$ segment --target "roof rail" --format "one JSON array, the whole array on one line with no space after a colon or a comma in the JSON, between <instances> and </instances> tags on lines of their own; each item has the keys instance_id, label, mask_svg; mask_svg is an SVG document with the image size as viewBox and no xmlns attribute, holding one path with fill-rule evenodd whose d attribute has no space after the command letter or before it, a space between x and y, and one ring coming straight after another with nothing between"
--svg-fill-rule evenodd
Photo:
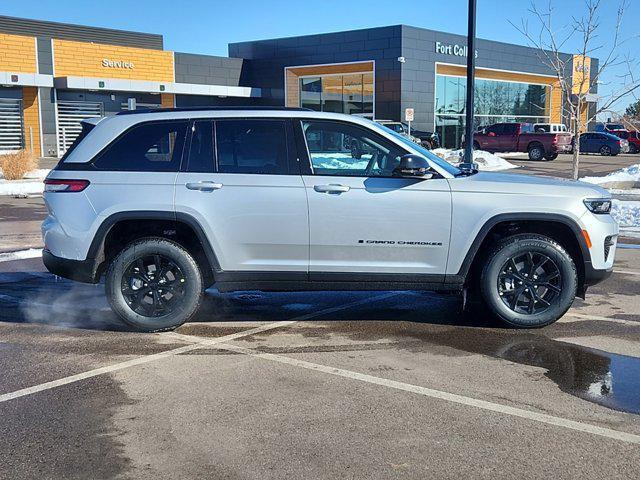
<instances>
[{"instance_id":1,"label":"roof rail","mask_svg":"<svg viewBox=\"0 0 640 480\"><path fill-rule=\"evenodd\" d=\"M307 108L291 107L271 106L230 106L226 107L218 106L212 106L210 107L186 107L164 108L142 108L134 110L128 110L119 112L115 115L125 115L151 113L180 112L203 111L248 111L252 110L267 111L314 111Z\"/></svg>"}]
</instances>

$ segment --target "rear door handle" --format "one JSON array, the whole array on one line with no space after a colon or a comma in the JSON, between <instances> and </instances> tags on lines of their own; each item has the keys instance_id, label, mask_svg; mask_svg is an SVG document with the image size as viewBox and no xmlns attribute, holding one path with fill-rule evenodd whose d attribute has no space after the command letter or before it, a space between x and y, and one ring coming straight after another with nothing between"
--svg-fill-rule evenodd
<instances>
[{"instance_id":1,"label":"rear door handle","mask_svg":"<svg viewBox=\"0 0 640 480\"><path fill-rule=\"evenodd\" d=\"M327 185L315 185L314 188L315 191L321 193L339 193L348 192L351 188L348 186L337 184L329 184Z\"/></svg>"},{"instance_id":2,"label":"rear door handle","mask_svg":"<svg viewBox=\"0 0 640 480\"><path fill-rule=\"evenodd\" d=\"M198 182L185 183L186 188L192 190L196 190L208 192L221 189L223 186L223 184L210 181L202 181Z\"/></svg>"}]
</instances>

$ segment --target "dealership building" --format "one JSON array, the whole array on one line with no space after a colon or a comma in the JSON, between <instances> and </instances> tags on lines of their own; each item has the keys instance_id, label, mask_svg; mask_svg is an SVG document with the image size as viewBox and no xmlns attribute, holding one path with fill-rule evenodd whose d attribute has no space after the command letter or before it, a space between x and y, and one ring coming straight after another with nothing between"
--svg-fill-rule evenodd
<instances>
[{"instance_id":1,"label":"dealership building","mask_svg":"<svg viewBox=\"0 0 640 480\"><path fill-rule=\"evenodd\" d=\"M402 25L228 44L228 57L165 51L161 35L41 21L0 16L0 153L26 148L39 156L61 156L78 135L81 119L113 114L131 108L266 105L288 106L359 115L377 119L402 120L406 108L414 108L414 128L438 132L445 147L458 147L464 127L466 40L463 36ZM564 95L553 72L542 63L536 50L527 47L479 39L475 53L477 65L475 113L477 126L508 121L567 123L563 115ZM593 78L598 66L598 59L564 56L574 66L569 74L575 87L584 74Z\"/></svg>"}]
</instances>

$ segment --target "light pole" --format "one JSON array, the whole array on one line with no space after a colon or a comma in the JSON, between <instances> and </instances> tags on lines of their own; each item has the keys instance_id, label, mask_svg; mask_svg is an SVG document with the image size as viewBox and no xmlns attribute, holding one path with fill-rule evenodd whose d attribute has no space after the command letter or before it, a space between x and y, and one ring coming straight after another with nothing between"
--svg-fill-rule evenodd
<instances>
[{"instance_id":1,"label":"light pole","mask_svg":"<svg viewBox=\"0 0 640 480\"><path fill-rule=\"evenodd\" d=\"M468 5L468 24L467 47L467 75L466 98L466 113L465 140L464 161L461 167L469 170L473 169L473 144L474 122L474 90L475 68L475 40L476 20L476 0L469 0Z\"/></svg>"}]
</instances>

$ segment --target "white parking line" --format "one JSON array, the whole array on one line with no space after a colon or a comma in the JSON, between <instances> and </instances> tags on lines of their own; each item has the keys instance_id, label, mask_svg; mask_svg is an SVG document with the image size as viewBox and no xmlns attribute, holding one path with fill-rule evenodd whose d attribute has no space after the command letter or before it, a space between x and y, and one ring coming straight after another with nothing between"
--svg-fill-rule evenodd
<instances>
[{"instance_id":1,"label":"white parking line","mask_svg":"<svg viewBox=\"0 0 640 480\"><path fill-rule=\"evenodd\" d=\"M191 351L248 336L289 325L297 322L306 320L352 307L388 298L400 294L396 292L392 292L363 299L338 306L325 309L296 317L290 320L271 323L247 330L223 336L200 341L196 343L158 353L135 358L127 361L99 368L78 374L0 395L0 403L80 381L101 375L152 362Z\"/></svg>"},{"instance_id":2,"label":"white parking line","mask_svg":"<svg viewBox=\"0 0 640 480\"><path fill-rule=\"evenodd\" d=\"M616 323L626 325L640 326L640 322L636 321L620 319L613 318L595 315L575 313L570 312L566 314L558 321L561 323L569 323L576 322L582 320L607 321L606 322ZM568 320L567 317L578 319L576 320Z\"/></svg>"},{"instance_id":3,"label":"white parking line","mask_svg":"<svg viewBox=\"0 0 640 480\"><path fill-rule=\"evenodd\" d=\"M447 392L405 383L334 367L309 362L275 354L261 353L251 349L229 344L220 343L213 347L267 360L323 373L404 391L463 405L543 423L634 444L640 444L640 435L637 435L551 415L477 399Z\"/></svg>"},{"instance_id":4,"label":"white parking line","mask_svg":"<svg viewBox=\"0 0 640 480\"><path fill-rule=\"evenodd\" d=\"M640 276L640 272L636 271L627 270L621 269L614 269L614 273L619 273L627 275L631 275Z\"/></svg>"}]
</instances>

